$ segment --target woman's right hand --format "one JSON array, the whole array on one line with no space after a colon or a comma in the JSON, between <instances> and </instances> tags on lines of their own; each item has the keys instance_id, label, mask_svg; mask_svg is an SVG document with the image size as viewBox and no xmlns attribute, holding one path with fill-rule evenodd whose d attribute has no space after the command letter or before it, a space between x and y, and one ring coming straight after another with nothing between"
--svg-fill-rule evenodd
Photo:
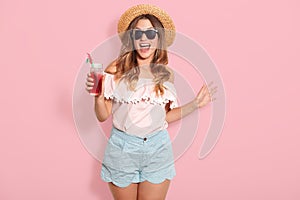
<instances>
[{"instance_id":1,"label":"woman's right hand","mask_svg":"<svg viewBox=\"0 0 300 200\"><path fill-rule=\"evenodd\" d=\"M91 91L94 85L94 78L93 80L92 76L90 72L87 74L86 83L86 88L87 92L91 93L90 92L90 89ZM102 80L102 86L101 93L95 96L95 98L104 98L104 87L105 75L104 73Z\"/></svg>"}]
</instances>

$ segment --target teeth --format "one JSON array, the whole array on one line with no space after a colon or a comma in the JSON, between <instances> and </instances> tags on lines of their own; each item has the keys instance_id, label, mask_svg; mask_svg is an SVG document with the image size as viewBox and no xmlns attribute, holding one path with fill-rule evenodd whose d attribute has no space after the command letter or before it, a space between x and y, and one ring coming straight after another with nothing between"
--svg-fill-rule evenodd
<instances>
[{"instance_id":1,"label":"teeth","mask_svg":"<svg viewBox=\"0 0 300 200\"><path fill-rule=\"evenodd\" d=\"M142 48L146 48L150 47L150 44L145 43L141 43L140 46Z\"/></svg>"}]
</instances>

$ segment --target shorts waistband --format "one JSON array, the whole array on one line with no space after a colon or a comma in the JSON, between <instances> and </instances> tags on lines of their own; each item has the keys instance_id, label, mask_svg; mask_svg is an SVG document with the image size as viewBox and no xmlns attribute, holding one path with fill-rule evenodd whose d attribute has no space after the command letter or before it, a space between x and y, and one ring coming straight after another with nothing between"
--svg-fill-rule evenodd
<instances>
[{"instance_id":1,"label":"shorts waistband","mask_svg":"<svg viewBox=\"0 0 300 200\"><path fill-rule=\"evenodd\" d=\"M141 137L127 133L114 127L112 127L112 134L116 134L123 139L128 140L126 141L131 141L139 143L139 142L154 141L160 140L160 138L161 134L168 134L167 130L165 129L154 132L147 135L145 137Z\"/></svg>"}]
</instances>

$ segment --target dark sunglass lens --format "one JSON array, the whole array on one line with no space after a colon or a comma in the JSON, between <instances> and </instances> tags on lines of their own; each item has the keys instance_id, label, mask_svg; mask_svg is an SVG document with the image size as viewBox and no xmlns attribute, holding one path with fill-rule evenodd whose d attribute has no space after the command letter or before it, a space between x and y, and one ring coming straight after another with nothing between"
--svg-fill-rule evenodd
<instances>
[{"instance_id":1,"label":"dark sunglass lens","mask_svg":"<svg viewBox=\"0 0 300 200\"><path fill-rule=\"evenodd\" d=\"M154 30L149 30L145 31L145 33L147 37L147 38L151 40L155 38L156 34L156 31Z\"/></svg>"},{"instance_id":2,"label":"dark sunglass lens","mask_svg":"<svg viewBox=\"0 0 300 200\"><path fill-rule=\"evenodd\" d=\"M135 30L134 32L134 36L135 40L137 40L141 38L143 33L141 30Z\"/></svg>"}]
</instances>

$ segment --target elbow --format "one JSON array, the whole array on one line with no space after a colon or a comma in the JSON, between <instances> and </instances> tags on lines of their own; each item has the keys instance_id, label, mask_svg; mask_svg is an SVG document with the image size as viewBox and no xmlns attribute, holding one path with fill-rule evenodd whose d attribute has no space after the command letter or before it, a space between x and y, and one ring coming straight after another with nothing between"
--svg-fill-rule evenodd
<instances>
[{"instance_id":1,"label":"elbow","mask_svg":"<svg viewBox=\"0 0 300 200\"><path fill-rule=\"evenodd\" d=\"M99 109L95 108L95 114L99 122L103 122L107 120L109 117L111 113L109 112L105 112L105 110L102 111L102 113Z\"/></svg>"},{"instance_id":2,"label":"elbow","mask_svg":"<svg viewBox=\"0 0 300 200\"><path fill-rule=\"evenodd\" d=\"M167 114L165 120L167 123L171 123L172 122L169 116Z\"/></svg>"},{"instance_id":3,"label":"elbow","mask_svg":"<svg viewBox=\"0 0 300 200\"><path fill-rule=\"evenodd\" d=\"M174 119L174 116L170 113L168 112L166 115L165 121L168 123L170 123L177 120Z\"/></svg>"},{"instance_id":4,"label":"elbow","mask_svg":"<svg viewBox=\"0 0 300 200\"><path fill-rule=\"evenodd\" d=\"M166 122L169 123L173 122L179 120L175 118L172 118L168 117L170 118L166 117Z\"/></svg>"},{"instance_id":5,"label":"elbow","mask_svg":"<svg viewBox=\"0 0 300 200\"><path fill-rule=\"evenodd\" d=\"M107 120L109 116L110 115L104 115L106 116L100 115L96 113L96 116L99 122L103 122Z\"/></svg>"},{"instance_id":6,"label":"elbow","mask_svg":"<svg viewBox=\"0 0 300 200\"><path fill-rule=\"evenodd\" d=\"M108 116L105 117L101 116L103 117L97 116L97 118L99 122L103 122L107 120Z\"/></svg>"},{"instance_id":7,"label":"elbow","mask_svg":"<svg viewBox=\"0 0 300 200\"><path fill-rule=\"evenodd\" d=\"M105 119L100 119L98 118L99 123L100 122L103 122L107 120Z\"/></svg>"},{"instance_id":8,"label":"elbow","mask_svg":"<svg viewBox=\"0 0 300 200\"><path fill-rule=\"evenodd\" d=\"M166 122L170 123L178 120L181 119L181 115L179 114L181 114L181 110L179 108L175 108L171 110L166 113L166 119L165 117Z\"/></svg>"}]
</instances>

